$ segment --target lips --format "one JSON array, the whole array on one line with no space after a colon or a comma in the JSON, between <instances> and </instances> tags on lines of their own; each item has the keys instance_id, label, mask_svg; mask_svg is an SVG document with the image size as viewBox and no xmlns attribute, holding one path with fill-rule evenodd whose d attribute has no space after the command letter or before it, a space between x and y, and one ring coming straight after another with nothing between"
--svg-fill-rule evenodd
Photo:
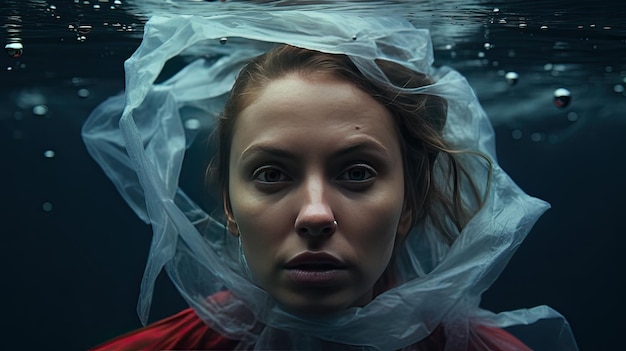
<instances>
[{"instance_id":1,"label":"lips","mask_svg":"<svg viewBox=\"0 0 626 351\"><path fill-rule=\"evenodd\" d=\"M287 262L285 269L286 277L296 289L301 289L307 293L314 291L319 292L319 288L325 291L329 289L335 289L341 285L341 282L345 282L348 277L348 272L346 264L336 257L326 252L312 252L308 251L297 255Z\"/></svg>"},{"instance_id":2,"label":"lips","mask_svg":"<svg viewBox=\"0 0 626 351\"><path fill-rule=\"evenodd\" d=\"M318 271L324 271L341 269L345 269L346 265L338 258L326 252L303 252L305 253L298 254L286 263L285 268L291 270Z\"/></svg>"}]
</instances>

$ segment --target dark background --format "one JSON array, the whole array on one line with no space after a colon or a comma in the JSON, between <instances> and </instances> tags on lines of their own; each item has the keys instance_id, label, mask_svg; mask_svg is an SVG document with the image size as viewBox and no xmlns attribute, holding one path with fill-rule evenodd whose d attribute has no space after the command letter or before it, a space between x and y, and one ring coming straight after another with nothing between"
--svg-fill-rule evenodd
<instances>
[{"instance_id":1,"label":"dark background","mask_svg":"<svg viewBox=\"0 0 626 351\"><path fill-rule=\"evenodd\" d=\"M620 90L626 83L626 15L623 2L553 1L537 2L494 2L477 5L464 1L448 1L445 12L431 8L436 51L437 64L449 64L468 76L496 127L499 163L526 192L549 201L553 206L539 221L495 285L484 295L483 306L496 312L546 304L563 313L570 322L582 350L620 349L624 324L625 213L626 97ZM94 11L90 4L58 5L54 10L44 1L0 1L0 21L4 21L4 43L20 38L25 48L21 58L0 55L0 256L2 283L0 342L1 350L28 349L81 350L139 326L135 308L152 230L135 216L84 148L79 128L94 106L123 89L123 62L138 47L145 16L131 6ZM159 280L150 320L162 318L187 307L166 279ZM560 86L572 91L572 103L563 109L554 106L551 93ZM186 177L196 198L206 199L198 190L202 175L190 172ZM521 75L518 84L508 85L502 73L513 70ZM45 115L34 114L33 107L44 104L49 109ZM72 28L87 24L93 26L88 33L79 33ZM89 95L81 98L78 90L87 88ZM54 150L54 157L43 157L47 150ZM487 51L483 44L493 44Z\"/></svg>"}]
</instances>

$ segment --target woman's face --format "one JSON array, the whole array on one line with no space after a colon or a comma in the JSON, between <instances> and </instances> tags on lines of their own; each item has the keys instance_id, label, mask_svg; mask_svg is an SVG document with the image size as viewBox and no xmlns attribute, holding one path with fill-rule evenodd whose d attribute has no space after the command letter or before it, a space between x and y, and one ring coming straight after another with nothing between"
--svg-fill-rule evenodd
<instances>
[{"instance_id":1,"label":"woman's face","mask_svg":"<svg viewBox=\"0 0 626 351\"><path fill-rule=\"evenodd\" d=\"M366 93L346 81L326 76L303 76L294 74L271 82L238 116L231 146L228 197L230 204L229 218L236 223L247 261L255 282L289 310L305 313L327 313L355 306L363 306L372 299L373 287L389 263L397 236L406 234L411 219L403 211L404 185L403 166L398 136L389 111Z\"/></svg>"}]
</instances>

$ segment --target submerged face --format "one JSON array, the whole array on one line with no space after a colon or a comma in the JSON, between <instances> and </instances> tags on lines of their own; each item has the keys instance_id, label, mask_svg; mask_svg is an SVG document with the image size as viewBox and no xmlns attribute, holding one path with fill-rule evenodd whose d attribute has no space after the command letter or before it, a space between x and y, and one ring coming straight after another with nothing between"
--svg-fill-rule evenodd
<instances>
[{"instance_id":1,"label":"submerged face","mask_svg":"<svg viewBox=\"0 0 626 351\"><path fill-rule=\"evenodd\" d=\"M239 115L235 126L229 163L230 167L229 183L230 219L236 223L246 258L256 284L264 289L286 308L296 312L311 313L326 313L366 304L372 299L373 287L389 263L398 234L403 235L407 232L410 220L403 213L404 183L402 158L398 137L390 112L370 96L348 82L327 76L305 76L293 74L269 83Z\"/></svg>"}]
</instances>

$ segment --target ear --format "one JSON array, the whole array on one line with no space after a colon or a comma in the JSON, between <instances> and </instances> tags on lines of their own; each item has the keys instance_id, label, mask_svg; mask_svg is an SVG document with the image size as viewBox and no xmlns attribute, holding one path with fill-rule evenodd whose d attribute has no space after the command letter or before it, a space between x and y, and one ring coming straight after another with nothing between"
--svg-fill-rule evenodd
<instances>
[{"instance_id":1,"label":"ear","mask_svg":"<svg viewBox=\"0 0 626 351\"><path fill-rule=\"evenodd\" d=\"M238 226L234 218L230 204L228 191L224 190L222 195L223 199L223 205L226 216L227 223L226 224L226 228L228 232L235 236L239 236L239 231Z\"/></svg>"},{"instance_id":2,"label":"ear","mask_svg":"<svg viewBox=\"0 0 626 351\"><path fill-rule=\"evenodd\" d=\"M405 208L402 213L398 224L397 232L397 236L402 242L407 235L411 228L412 221L413 215L412 210Z\"/></svg>"}]
</instances>

